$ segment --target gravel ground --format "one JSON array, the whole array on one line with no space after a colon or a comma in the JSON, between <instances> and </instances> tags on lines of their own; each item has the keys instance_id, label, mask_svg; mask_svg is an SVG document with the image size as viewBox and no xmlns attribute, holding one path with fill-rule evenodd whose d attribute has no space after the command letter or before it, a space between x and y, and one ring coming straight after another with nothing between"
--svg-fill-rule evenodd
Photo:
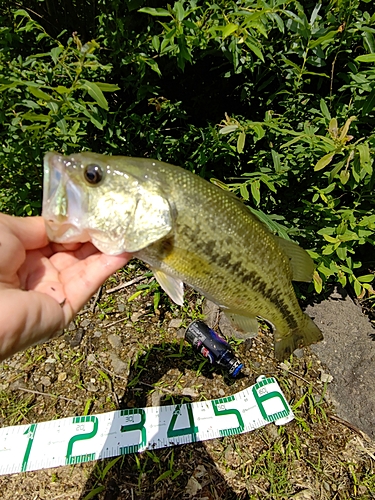
<instances>
[{"instance_id":1,"label":"gravel ground","mask_svg":"<svg viewBox=\"0 0 375 500\"><path fill-rule=\"evenodd\" d=\"M99 296L94 297L62 336L48 343L17 354L2 364L0 375L0 418L2 426L37 422L87 413L94 414L121 408L141 407L217 398L233 394L253 384L260 374L275 376L288 400L293 406L296 417L293 422L279 428L272 424L251 433L177 447L124 456L116 461L107 460L0 477L0 498L9 499L149 499L226 499L269 498L320 499L373 498L375 494L374 467L374 442L359 429L360 422L348 421L345 413L336 414L334 406L338 394L330 390L330 371L312 350L297 351L290 362L279 364L273 357L273 335L265 326L255 340L240 344L233 340L233 347L245 366L241 376L232 381L219 369L212 367L183 341L184 330L191 320L202 317L202 299L188 291L184 308L173 306L163 294L156 312L154 312L155 286L146 269L133 263L127 270L119 272L107 282ZM228 333L227 327L214 310L205 308L208 322ZM114 293L107 293L110 288L136 278L140 280Z\"/></svg>"}]
</instances>

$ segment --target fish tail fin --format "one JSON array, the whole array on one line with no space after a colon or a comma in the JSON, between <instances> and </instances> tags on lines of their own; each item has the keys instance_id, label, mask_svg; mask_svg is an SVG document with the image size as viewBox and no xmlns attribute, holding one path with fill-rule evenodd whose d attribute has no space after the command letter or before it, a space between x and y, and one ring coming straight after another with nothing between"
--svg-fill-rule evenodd
<instances>
[{"instance_id":1,"label":"fish tail fin","mask_svg":"<svg viewBox=\"0 0 375 500\"><path fill-rule=\"evenodd\" d=\"M279 337L275 331L275 338L280 340L275 340L275 357L280 361L287 359L294 350L300 347L304 347L322 340L323 336L321 331L315 324L310 317L304 314L304 323L290 332L287 337Z\"/></svg>"}]
</instances>

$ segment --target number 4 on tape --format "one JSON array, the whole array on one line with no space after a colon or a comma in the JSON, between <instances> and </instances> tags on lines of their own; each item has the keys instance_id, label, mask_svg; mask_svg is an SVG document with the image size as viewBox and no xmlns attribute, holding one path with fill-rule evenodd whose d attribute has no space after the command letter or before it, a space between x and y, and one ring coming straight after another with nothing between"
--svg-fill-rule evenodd
<instances>
[{"instance_id":1,"label":"number 4 on tape","mask_svg":"<svg viewBox=\"0 0 375 500\"><path fill-rule=\"evenodd\" d=\"M0 430L0 474L7 474L80 463L152 449L162 448L248 432L273 422L279 425L289 423L294 416L275 378L258 377L256 384L234 395L213 400L167 406L125 409L92 416L80 416L27 425L7 427Z\"/></svg>"}]
</instances>

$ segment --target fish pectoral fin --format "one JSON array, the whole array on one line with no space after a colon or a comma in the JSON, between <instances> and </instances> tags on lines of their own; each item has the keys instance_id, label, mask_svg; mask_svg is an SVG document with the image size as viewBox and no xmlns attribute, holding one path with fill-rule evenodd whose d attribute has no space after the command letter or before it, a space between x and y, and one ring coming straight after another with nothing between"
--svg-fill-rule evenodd
<instances>
[{"instance_id":1,"label":"fish pectoral fin","mask_svg":"<svg viewBox=\"0 0 375 500\"><path fill-rule=\"evenodd\" d=\"M183 282L179 279L168 275L159 269L153 269L154 276L160 285L163 289L168 295L176 304L181 306L183 305L184 287Z\"/></svg>"},{"instance_id":2,"label":"fish pectoral fin","mask_svg":"<svg viewBox=\"0 0 375 500\"><path fill-rule=\"evenodd\" d=\"M312 280L314 269L314 263L308 253L296 243L277 236L275 236L278 243L285 253L289 258L292 272L292 280L297 281L309 282Z\"/></svg>"},{"instance_id":3,"label":"fish pectoral fin","mask_svg":"<svg viewBox=\"0 0 375 500\"><path fill-rule=\"evenodd\" d=\"M244 316L230 310L222 311L229 318L231 322L243 332L246 333L241 335L241 338L250 338L255 337L258 333L259 327L257 319L255 316Z\"/></svg>"}]
</instances>

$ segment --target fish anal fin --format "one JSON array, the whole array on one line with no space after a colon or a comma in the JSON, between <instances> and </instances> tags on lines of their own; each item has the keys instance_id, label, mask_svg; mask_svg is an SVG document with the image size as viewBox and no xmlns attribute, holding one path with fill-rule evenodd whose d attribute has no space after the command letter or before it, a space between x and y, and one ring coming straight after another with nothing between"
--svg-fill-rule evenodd
<instances>
[{"instance_id":1,"label":"fish anal fin","mask_svg":"<svg viewBox=\"0 0 375 500\"><path fill-rule=\"evenodd\" d=\"M183 306L184 287L183 283L180 279L172 277L173 276L168 275L159 269L153 269L153 272L156 279L165 292L166 292L173 302L174 302L178 305Z\"/></svg>"},{"instance_id":2,"label":"fish anal fin","mask_svg":"<svg viewBox=\"0 0 375 500\"><path fill-rule=\"evenodd\" d=\"M296 329L291 331L286 337L281 336L277 331L277 328L274 332L275 342L275 358L281 361L288 359L291 354L298 348L307 346L322 340L323 336L321 331L315 324L311 318L305 314L304 317L304 324Z\"/></svg>"},{"instance_id":3,"label":"fish anal fin","mask_svg":"<svg viewBox=\"0 0 375 500\"><path fill-rule=\"evenodd\" d=\"M308 253L296 243L277 236L275 236L278 243L290 260L290 264L292 272L292 280L298 281L311 282L314 270L314 263Z\"/></svg>"},{"instance_id":4,"label":"fish anal fin","mask_svg":"<svg viewBox=\"0 0 375 500\"><path fill-rule=\"evenodd\" d=\"M244 339L251 338L255 337L258 333L259 326L256 316L244 316L230 310L225 310L224 313L226 317L230 320L232 324L240 330L240 335L239 337Z\"/></svg>"}]
</instances>

